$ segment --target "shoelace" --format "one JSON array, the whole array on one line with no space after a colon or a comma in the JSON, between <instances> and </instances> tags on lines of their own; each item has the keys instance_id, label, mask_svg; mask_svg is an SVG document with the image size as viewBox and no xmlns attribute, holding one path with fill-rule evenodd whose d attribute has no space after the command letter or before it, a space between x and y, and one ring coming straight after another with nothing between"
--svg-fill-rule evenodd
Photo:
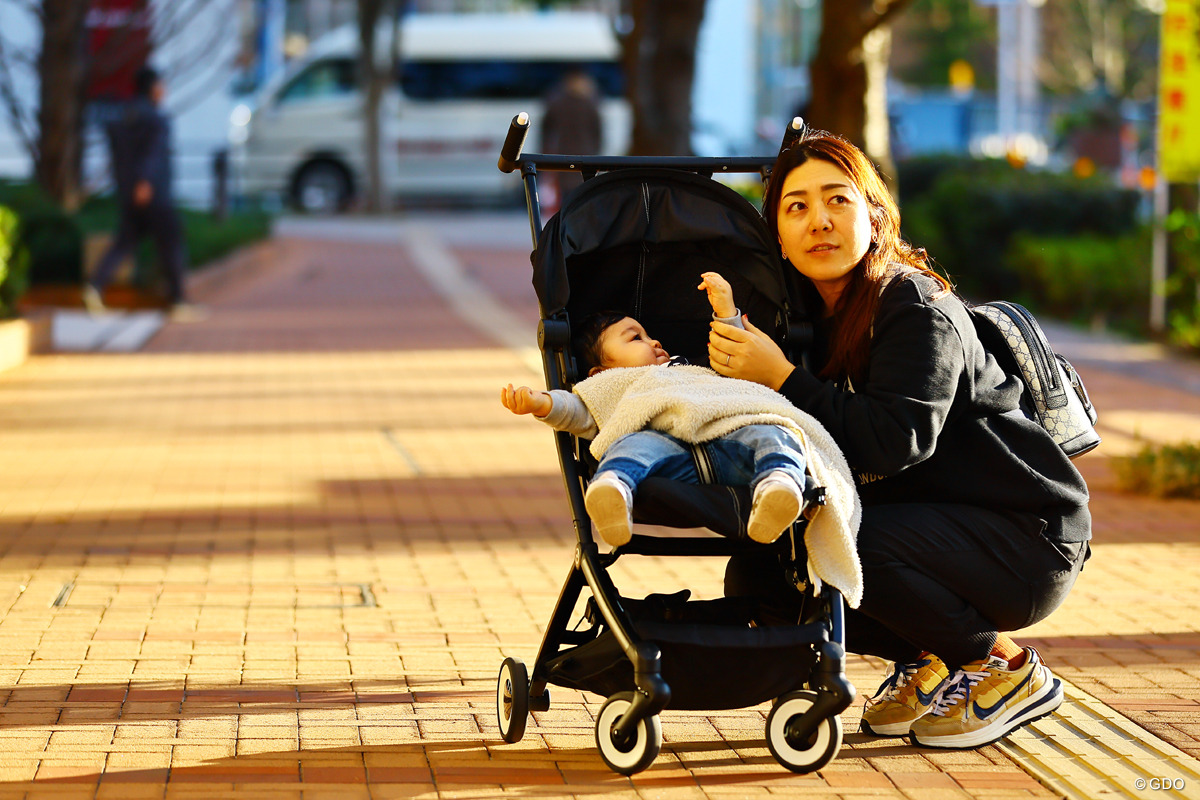
<instances>
[{"instance_id":1,"label":"shoelace","mask_svg":"<svg viewBox=\"0 0 1200 800\"><path fill-rule=\"evenodd\" d=\"M970 671L960 669L947 681L937 693L931 705L930 713L934 716L945 716L958 702L966 699L973 687L989 675L988 670Z\"/></svg>"},{"instance_id":2,"label":"shoelace","mask_svg":"<svg viewBox=\"0 0 1200 800\"><path fill-rule=\"evenodd\" d=\"M885 678L878 689L876 695L870 699L872 703L886 699L893 699L903 687L909 683L911 677L919 671L919 664L904 664L896 663L892 674Z\"/></svg>"}]
</instances>

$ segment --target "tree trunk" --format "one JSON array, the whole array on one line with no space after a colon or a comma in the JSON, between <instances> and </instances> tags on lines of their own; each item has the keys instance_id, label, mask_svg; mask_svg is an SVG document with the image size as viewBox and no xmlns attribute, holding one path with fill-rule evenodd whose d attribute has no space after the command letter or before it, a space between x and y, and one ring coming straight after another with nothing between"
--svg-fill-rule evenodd
<instances>
[{"instance_id":1,"label":"tree trunk","mask_svg":"<svg viewBox=\"0 0 1200 800\"><path fill-rule=\"evenodd\" d=\"M35 179L55 202L68 211L77 210L81 200L81 99L84 75L85 18L89 0L43 0L42 9L43 22L42 47L38 58L39 92L37 155L35 165Z\"/></svg>"},{"instance_id":2,"label":"tree trunk","mask_svg":"<svg viewBox=\"0 0 1200 800\"><path fill-rule=\"evenodd\" d=\"M384 211L384 196L380 150L380 108L386 73L378 67L375 51L375 32L384 8L387 4L386 0L359 0L358 6L361 53L360 71L363 100L364 146L366 173L365 199L367 212L376 213Z\"/></svg>"},{"instance_id":3,"label":"tree trunk","mask_svg":"<svg viewBox=\"0 0 1200 800\"><path fill-rule=\"evenodd\" d=\"M807 109L806 122L812 126L842 135L859 147L863 147L866 118L867 73L862 44L865 33L865 10L871 6L871 0L824 0L822 10L822 24L817 51L810 66L811 84L811 98Z\"/></svg>"},{"instance_id":4,"label":"tree trunk","mask_svg":"<svg viewBox=\"0 0 1200 800\"><path fill-rule=\"evenodd\" d=\"M863 40L864 60L867 82L864 104L865 110L863 133L864 151L880 169L885 182L894 196L898 196L895 164L891 153L890 130L890 118L888 109L887 84L891 47L891 26L880 26L866 35Z\"/></svg>"},{"instance_id":5,"label":"tree trunk","mask_svg":"<svg viewBox=\"0 0 1200 800\"><path fill-rule=\"evenodd\" d=\"M705 0L630 0L630 10L634 28L622 41L628 97L633 115L630 155L670 156L691 154L691 98L695 69L695 53L699 30L704 14Z\"/></svg>"},{"instance_id":6,"label":"tree trunk","mask_svg":"<svg viewBox=\"0 0 1200 800\"><path fill-rule=\"evenodd\" d=\"M810 66L812 93L805 120L811 125L842 135L859 147L888 173L892 174L888 131L886 86L887 62L890 51L889 18L911 4L912 0L891 0L885 3L874 0L822 0L822 25L817 52Z\"/></svg>"}]
</instances>

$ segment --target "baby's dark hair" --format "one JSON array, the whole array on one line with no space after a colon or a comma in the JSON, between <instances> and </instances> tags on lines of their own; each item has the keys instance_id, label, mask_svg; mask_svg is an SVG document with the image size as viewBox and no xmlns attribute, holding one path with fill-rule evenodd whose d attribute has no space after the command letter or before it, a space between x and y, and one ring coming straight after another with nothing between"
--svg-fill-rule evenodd
<instances>
[{"instance_id":1,"label":"baby's dark hair","mask_svg":"<svg viewBox=\"0 0 1200 800\"><path fill-rule=\"evenodd\" d=\"M606 310L590 314L583 318L576 328L573 338L576 358L578 359L581 374L586 375L592 368L602 366L601 338L604 331L629 315L619 312Z\"/></svg>"}]
</instances>

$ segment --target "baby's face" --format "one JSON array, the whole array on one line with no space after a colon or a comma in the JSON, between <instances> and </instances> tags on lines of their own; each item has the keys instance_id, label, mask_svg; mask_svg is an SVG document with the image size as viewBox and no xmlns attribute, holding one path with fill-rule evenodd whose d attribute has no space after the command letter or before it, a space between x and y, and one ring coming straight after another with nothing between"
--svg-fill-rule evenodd
<instances>
[{"instance_id":1,"label":"baby's face","mask_svg":"<svg viewBox=\"0 0 1200 800\"><path fill-rule=\"evenodd\" d=\"M639 367L666 363L670 357L657 340L651 339L640 323L628 316L604 330L601 336L601 351L604 368L623 367Z\"/></svg>"}]
</instances>

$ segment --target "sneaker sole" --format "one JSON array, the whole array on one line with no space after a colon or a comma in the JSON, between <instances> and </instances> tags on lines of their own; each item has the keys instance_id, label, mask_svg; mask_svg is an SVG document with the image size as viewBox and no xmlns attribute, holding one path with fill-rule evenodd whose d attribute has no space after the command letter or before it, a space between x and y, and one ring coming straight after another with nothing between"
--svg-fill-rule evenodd
<instances>
[{"instance_id":1,"label":"sneaker sole","mask_svg":"<svg viewBox=\"0 0 1200 800\"><path fill-rule=\"evenodd\" d=\"M767 489L752 508L746 534L754 541L765 544L773 543L797 518L801 510L799 499L791 492L781 487L774 490Z\"/></svg>"},{"instance_id":2,"label":"sneaker sole","mask_svg":"<svg viewBox=\"0 0 1200 800\"><path fill-rule=\"evenodd\" d=\"M619 547L628 543L632 536L629 517L629 510L624 495L614 486L598 485L589 490L585 496L585 507L601 539L613 547Z\"/></svg>"},{"instance_id":3,"label":"sneaker sole","mask_svg":"<svg viewBox=\"0 0 1200 800\"><path fill-rule=\"evenodd\" d=\"M910 733L912 722L893 723L873 725L864 720L860 721L860 731L876 737L897 738L904 737Z\"/></svg>"},{"instance_id":4,"label":"sneaker sole","mask_svg":"<svg viewBox=\"0 0 1200 800\"><path fill-rule=\"evenodd\" d=\"M1052 677L1051 681L1047 682L1045 691L1029 698L1007 712L992 723L975 731L954 736L942 736L923 740L919 738L915 731L909 733L913 743L925 747L948 749L968 749L990 744L1006 736L1018 728L1050 714L1063 703L1064 695L1061 681L1056 677Z\"/></svg>"}]
</instances>

